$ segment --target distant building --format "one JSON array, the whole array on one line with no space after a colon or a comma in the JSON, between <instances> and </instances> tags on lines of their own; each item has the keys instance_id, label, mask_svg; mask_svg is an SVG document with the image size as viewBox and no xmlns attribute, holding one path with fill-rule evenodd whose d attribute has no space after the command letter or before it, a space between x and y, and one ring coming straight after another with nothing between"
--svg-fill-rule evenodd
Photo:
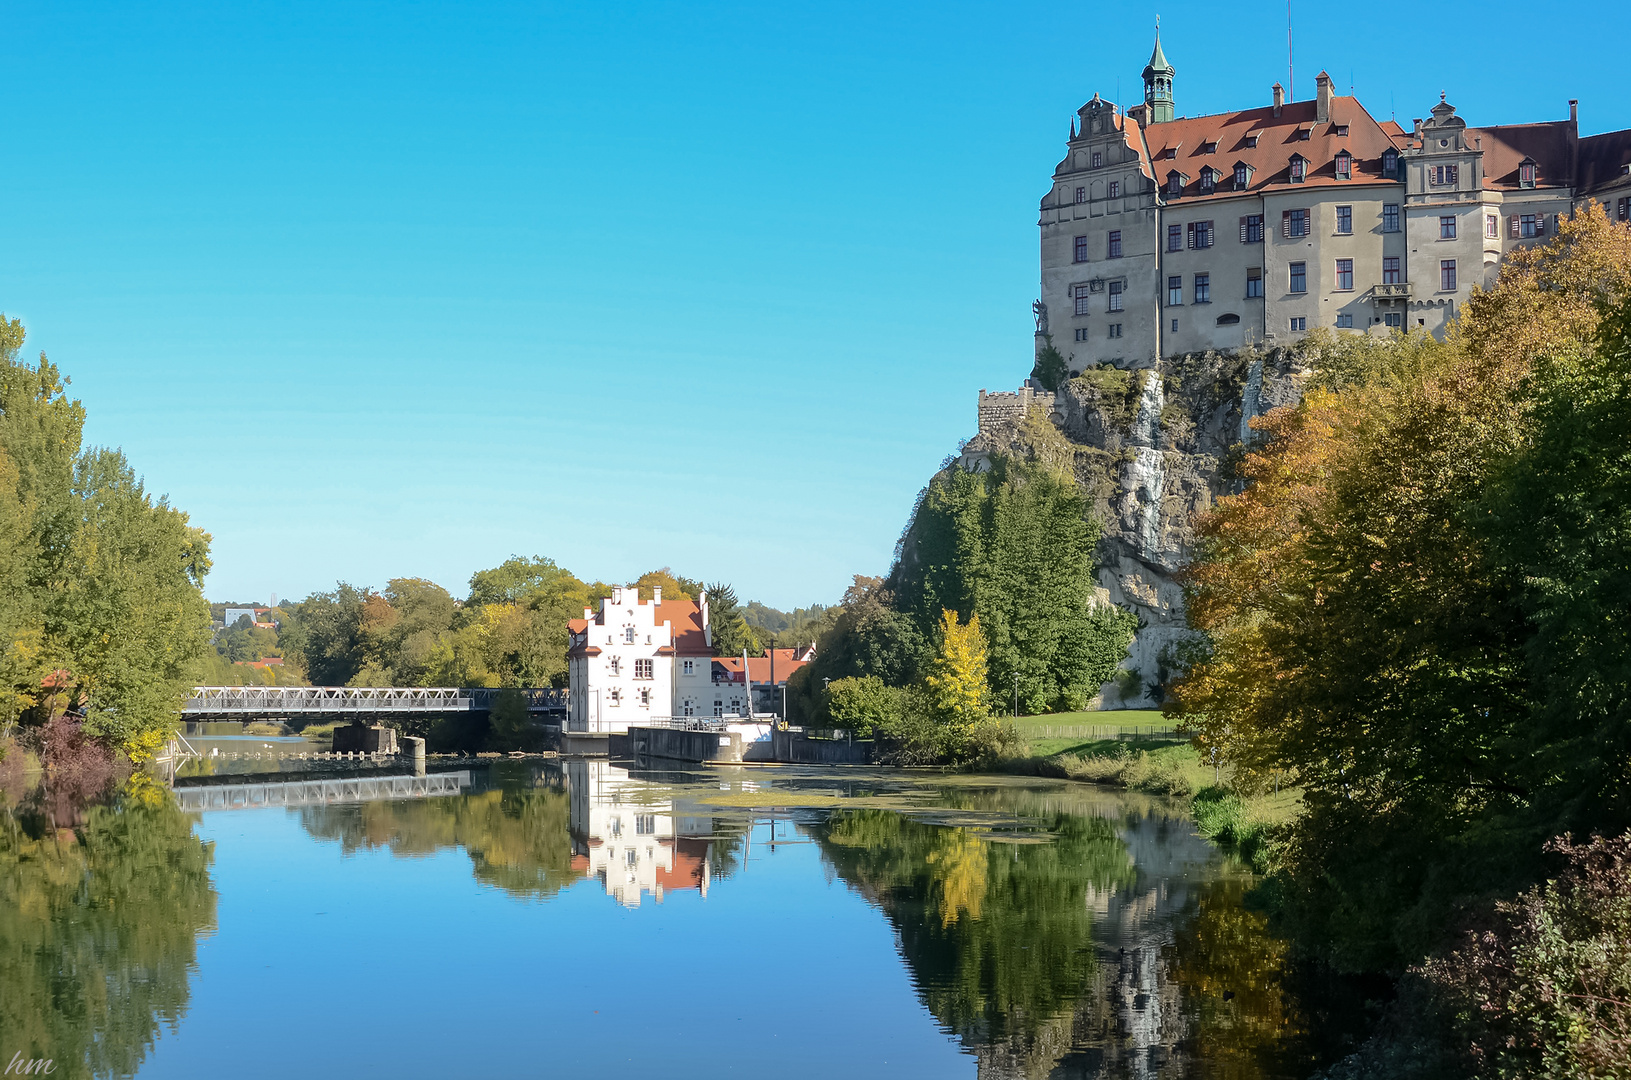
<instances>
[{"instance_id":1,"label":"distant building","mask_svg":"<svg viewBox=\"0 0 1631 1080\"><path fill-rule=\"evenodd\" d=\"M815 656L814 644L797 648L769 649L760 657L748 657L745 672L742 658L714 658L713 663L713 679L716 690L715 709L723 707L724 687L734 691L751 684L754 712L784 716L784 692L790 675L813 660ZM725 715L717 711L711 715Z\"/></svg>"},{"instance_id":2,"label":"distant building","mask_svg":"<svg viewBox=\"0 0 1631 1080\"><path fill-rule=\"evenodd\" d=\"M602 601L599 613L586 608L583 618L568 622L569 701L566 728L567 732L620 733L657 717L705 715L746 715L746 693L731 698L729 713L712 713L715 694L706 592L696 601L663 601L660 586L649 603L640 599L636 588L619 588Z\"/></svg>"}]
</instances>

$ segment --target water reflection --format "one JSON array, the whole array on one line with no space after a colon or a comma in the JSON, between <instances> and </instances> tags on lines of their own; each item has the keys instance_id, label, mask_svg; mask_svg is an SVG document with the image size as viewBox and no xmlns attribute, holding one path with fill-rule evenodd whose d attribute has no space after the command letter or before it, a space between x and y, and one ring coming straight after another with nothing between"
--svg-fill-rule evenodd
<instances>
[{"instance_id":1,"label":"water reflection","mask_svg":"<svg viewBox=\"0 0 1631 1080\"><path fill-rule=\"evenodd\" d=\"M163 1026L175 1030L187 1009L197 938L215 927L216 895L209 878L212 851L193 834L193 816L182 814L164 786L140 775L123 785L111 800L97 806L59 798L47 784L0 808L0 1031L4 1056L52 1060L54 1076L130 1076L140 1067Z\"/></svg>"}]
</instances>

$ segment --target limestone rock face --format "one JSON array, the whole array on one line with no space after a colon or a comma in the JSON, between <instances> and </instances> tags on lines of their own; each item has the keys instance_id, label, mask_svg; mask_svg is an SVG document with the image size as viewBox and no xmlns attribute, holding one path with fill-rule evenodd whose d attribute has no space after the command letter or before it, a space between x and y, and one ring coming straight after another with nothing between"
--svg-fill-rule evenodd
<instances>
[{"instance_id":1,"label":"limestone rock face","mask_svg":"<svg viewBox=\"0 0 1631 1080\"><path fill-rule=\"evenodd\" d=\"M1098 704L1105 708L1155 707L1162 686L1174 675L1172 650L1185 632L1182 588L1178 576L1194 552L1194 520L1219 497L1238 489L1232 470L1255 434L1247 422L1273 408L1298 401L1306 372L1292 351L1282 349L1184 355L1142 370L1090 369L1059 388L1046 410L1048 422L1068 442L1074 473L1105 527L1098 551L1099 581L1103 598L1136 611L1144 621L1118 679L1102 688ZM980 433L965 446L958 460L963 468L979 468L992 452L1059 454L1060 446L1036 447L1036 419L1026 426L1011 416L981 416Z\"/></svg>"}]
</instances>

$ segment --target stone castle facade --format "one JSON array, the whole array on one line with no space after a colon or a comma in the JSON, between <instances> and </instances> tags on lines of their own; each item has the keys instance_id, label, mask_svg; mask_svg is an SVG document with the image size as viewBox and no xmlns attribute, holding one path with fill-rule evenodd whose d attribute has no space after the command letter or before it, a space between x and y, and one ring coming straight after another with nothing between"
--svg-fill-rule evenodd
<instances>
[{"instance_id":1,"label":"stone castle facade","mask_svg":"<svg viewBox=\"0 0 1631 1080\"><path fill-rule=\"evenodd\" d=\"M1095 94L1071 123L1067 151L1040 206L1041 298L1036 306L1038 351L1051 339L1074 375L1089 367L1148 368L1164 357L1252 345L1291 345L1317 326L1375 334L1420 327L1439 335L1475 286L1490 286L1503 258L1516 247L1547 242L1559 218L1594 200L1619 221L1631 219L1631 130L1580 137L1574 101L1567 120L1473 128L1443 99L1408 130L1392 120L1376 121L1356 97L1338 96L1322 71L1314 100L1287 101L1278 83L1263 107L1192 118L1175 115L1175 75L1158 39L1144 75L1145 102L1124 111Z\"/></svg>"}]
</instances>

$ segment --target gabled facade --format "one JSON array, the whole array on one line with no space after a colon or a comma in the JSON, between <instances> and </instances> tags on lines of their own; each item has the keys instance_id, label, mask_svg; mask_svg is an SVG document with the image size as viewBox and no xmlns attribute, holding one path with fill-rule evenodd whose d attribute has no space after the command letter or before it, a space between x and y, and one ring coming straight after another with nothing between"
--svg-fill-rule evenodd
<instances>
[{"instance_id":1,"label":"gabled facade","mask_svg":"<svg viewBox=\"0 0 1631 1080\"><path fill-rule=\"evenodd\" d=\"M1414 327L1440 333L1475 287L1489 287L1505 253L1555 234L1557 219L1589 200L1601 201L1616 220L1631 221L1631 132L1579 139L1573 102L1569 121L1472 129L1445 100L1408 132L1393 121L1377 122L1355 98L1335 95L1329 75L1319 73L1314 100L1288 102L1278 83L1265 107L1192 118L1176 115L1175 74L1158 40L1145 76L1144 102L1124 112L1096 95L1078 113L1040 213L1041 297L1036 306L1038 351L1051 339L1073 375L1091 366L1150 367L1160 358L1210 349L1295 342L1317 326L1377 334Z\"/></svg>"},{"instance_id":2,"label":"gabled facade","mask_svg":"<svg viewBox=\"0 0 1631 1080\"><path fill-rule=\"evenodd\" d=\"M586 608L583 618L568 622L568 654L569 700L566 727L567 732L624 733L629 727L672 716L704 715L703 702L713 700L712 655L706 592L696 601L663 601L659 587L650 602L640 600L637 589L619 588L601 602L599 613Z\"/></svg>"}]
</instances>

